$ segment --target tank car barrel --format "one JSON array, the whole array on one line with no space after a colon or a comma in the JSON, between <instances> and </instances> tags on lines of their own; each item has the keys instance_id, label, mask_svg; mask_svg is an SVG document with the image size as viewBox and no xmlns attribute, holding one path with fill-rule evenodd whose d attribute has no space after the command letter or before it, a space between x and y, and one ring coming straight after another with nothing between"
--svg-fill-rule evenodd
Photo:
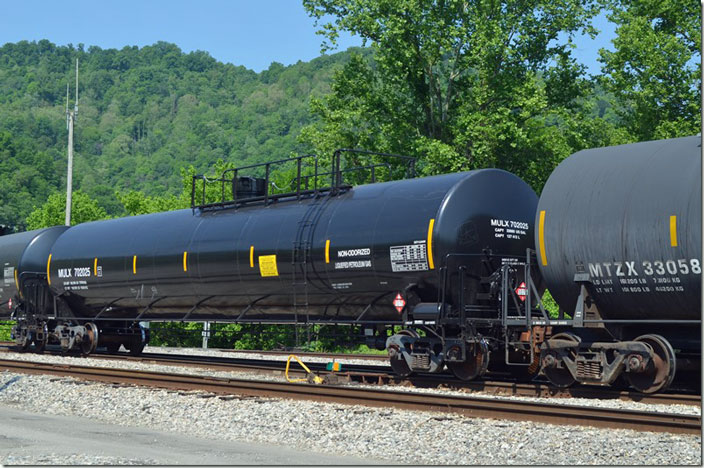
<instances>
[{"instance_id":1,"label":"tank car barrel","mask_svg":"<svg viewBox=\"0 0 704 468\"><path fill-rule=\"evenodd\" d=\"M579 286L574 275L583 274L588 277L588 288L604 319L633 321L640 320L700 320L701 300L701 137L697 136L580 151L566 159L550 176L542 193L538 208L536 245L539 251L541 271L554 298L568 312L574 309L579 293Z\"/></svg>"}]
</instances>

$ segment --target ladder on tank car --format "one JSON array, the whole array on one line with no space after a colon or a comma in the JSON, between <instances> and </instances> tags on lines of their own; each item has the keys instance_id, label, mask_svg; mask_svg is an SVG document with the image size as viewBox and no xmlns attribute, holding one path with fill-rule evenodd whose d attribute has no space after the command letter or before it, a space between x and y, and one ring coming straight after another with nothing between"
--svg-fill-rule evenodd
<instances>
[{"instance_id":1,"label":"ladder on tank car","mask_svg":"<svg viewBox=\"0 0 704 468\"><path fill-rule=\"evenodd\" d=\"M310 323L308 285L308 268L314 232L326 204L330 199L333 192L317 193L308 206L304 215L299 221L295 239L293 243L292 256L292 290L295 327L295 336L296 346L300 346L300 339L298 326L299 322L299 313L305 313L306 339L310 345Z\"/></svg>"}]
</instances>

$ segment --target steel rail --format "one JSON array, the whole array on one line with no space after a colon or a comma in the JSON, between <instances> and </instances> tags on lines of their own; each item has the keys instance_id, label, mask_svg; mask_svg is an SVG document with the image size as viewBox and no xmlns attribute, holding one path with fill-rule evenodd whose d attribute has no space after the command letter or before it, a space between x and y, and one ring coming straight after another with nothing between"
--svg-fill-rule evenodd
<instances>
[{"instance_id":1,"label":"steel rail","mask_svg":"<svg viewBox=\"0 0 704 468\"><path fill-rule=\"evenodd\" d=\"M212 393L308 400L322 402L415 410L447 412L472 417L503 419L566 425L581 425L608 428L630 429L640 431L665 432L688 434L701 434L701 416L661 413L605 408L530 402L489 398L442 396L363 388L262 381L139 371L122 369L50 364L26 361L0 360L0 369L12 372L76 377L81 379L114 384L133 384L143 386L181 390L198 390Z\"/></svg>"}]
</instances>

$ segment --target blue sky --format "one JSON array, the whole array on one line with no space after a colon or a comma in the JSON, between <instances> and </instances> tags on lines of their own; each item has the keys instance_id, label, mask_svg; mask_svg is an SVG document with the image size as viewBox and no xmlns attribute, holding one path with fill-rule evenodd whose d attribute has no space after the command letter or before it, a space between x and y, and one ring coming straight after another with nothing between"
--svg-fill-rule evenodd
<instances>
[{"instance_id":1,"label":"blue sky","mask_svg":"<svg viewBox=\"0 0 704 468\"><path fill-rule=\"evenodd\" d=\"M219 61L245 66L258 72L267 68L273 60L288 65L300 60L308 61L320 55L321 37L315 34L314 20L307 16L299 0L124 0L112 1L90 0L0 0L0 43L47 39L58 45L83 43L86 47L96 45L102 48L121 48L128 45L145 46L161 40L174 43L186 52L197 50L206 51ZM597 50L601 47L608 47L614 32L602 16L597 22L597 27L605 31L595 42L585 38L578 41L576 55L581 62L588 66L591 73L598 73ZM341 37L339 51L361 43L361 39L347 35Z\"/></svg>"}]
</instances>

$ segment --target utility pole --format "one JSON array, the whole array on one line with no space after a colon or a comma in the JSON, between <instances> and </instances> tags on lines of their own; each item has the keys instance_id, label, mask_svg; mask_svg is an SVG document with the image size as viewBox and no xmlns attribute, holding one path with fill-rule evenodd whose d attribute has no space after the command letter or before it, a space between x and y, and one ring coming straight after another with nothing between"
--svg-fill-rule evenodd
<instances>
[{"instance_id":1,"label":"utility pole","mask_svg":"<svg viewBox=\"0 0 704 468\"><path fill-rule=\"evenodd\" d=\"M210 322L207 321L203 323L202 340L202 348L207 350L208 346L208 341L211 333L210 330Z\"/></svg>"},{"instance_id":2,"label":"utility pole","mask_svg":"<svg viewBox=\"0 0 704 468\"><path fill-rule=\"evenodd\" d=\"M73 111L69 111L68 103L69 99L69 85L67 82L66 112L68 135L68 157L67 180L67 193L66 204L65 225L70 227L71 223L72 193L73 152L73 131L78 112L78 59L76 59L76 94L74 107Z\"/></svg>"}]
</instances>

